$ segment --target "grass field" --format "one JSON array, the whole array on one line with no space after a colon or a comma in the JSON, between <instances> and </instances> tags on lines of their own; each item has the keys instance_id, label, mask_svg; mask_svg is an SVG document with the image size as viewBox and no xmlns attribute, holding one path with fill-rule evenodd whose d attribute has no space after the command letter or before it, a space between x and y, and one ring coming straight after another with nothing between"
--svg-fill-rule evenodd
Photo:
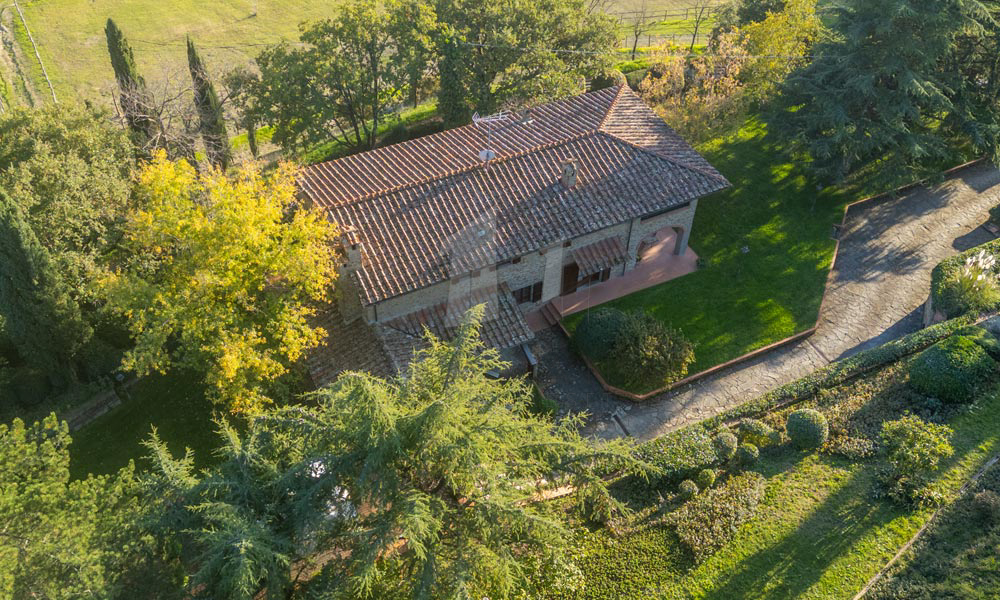
<instances>
[{"instance_id":1,"label":"grass field","mask_svg":"<svg viewBox=\"0 0 1000 600\"><path fill-rule=\"evenodd\" d=\"M199 46L203 57L212 71L218 73L233 66L249 64L264 45L287 39L296 40L299 22L330 16L335 2L312 0L228 0L210 2L183 0L36 0L23 3L22 8L57 93L62 98L76 97L106 103L113 79L103 30L107 18L112 17L122 29L133 46L139 68L151 85L178 74L188 77L184 36L190 34ZM43 81L37 81L40 75L33 71L31 75L36 88L48 91Z\"/></svg>"},{"instance_id":2,"label":"grass field","mask_svg":"<svg viewBox=\"0 0 1000 600\"><path fill-rule=\"evenodd\" d=\"M168 78L187 77L184 38L190 34L198 44L211 72L219 73L237 65L248 65L265 44L296 39L299 23L330 16L337 2L314 0L222 0L211 2L186 0L22 0L21 5L57 95L63 99L80 98L107 104L113 81L103 29L108 16L116 21L133 45L139 67L149 83L154 86ZM13 10L8 6L8 16L17 43L21 48L21 65L39 101L50 101L48 89L27 38ZM675 13L693 5L694 0L650 0L644 4L649 15ZM628 21L643 3L638 0L611 0L603 9ZM657 25L649 34L658 36L688 33L689 22L674 17ZM23 94L13 76L5 75L7 94Z\"/></svg>"}]
</instances>

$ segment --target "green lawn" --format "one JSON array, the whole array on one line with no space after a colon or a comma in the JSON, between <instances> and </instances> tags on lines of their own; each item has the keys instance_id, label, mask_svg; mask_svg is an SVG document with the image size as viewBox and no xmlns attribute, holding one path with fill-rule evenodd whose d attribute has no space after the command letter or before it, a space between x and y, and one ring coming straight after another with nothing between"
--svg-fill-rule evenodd
<instances>
[{"instance_id":1,"label":"green lawn","mask_svg":"<svg viewBox=\"0 0 1000 600\"><path fill-rule=\"evenodd\" d=\"M140 459L138 467L142 468L146 452L141 443L150 436L151 428L155 426L161 438L175 455L182 454L187 446L195 450L196 464L203 466L212 460L211 452L218 444L213 417L213 407L205 397L200 378L195 375L179 372L166 375L152 375L140 380L129 390L132 399L72 434L73 444L71 448L71 474L75 477L83 477L88 473L102 474L111 473L126 465L130 459Z\"/></svg>"},{"instance_id":2,"label":"green lawn","mask_svg":"<svg viewBox=\"0 0 1000 600\"><path fill-rule=\"evenodd\" d=\"M73 97L97 101L106 105L113 81L103 29L107 18L112 17L122 29L134 48L138 65L144 76L154 87L167 76L188 78L184 37L190 34L199 45L201 54L212 72L217 73L237 65L248 65L265 44L297 39L299 22L328 17L336 3L311 0L225 0L214 2L201 2L193 0L36 0L22 3L22 7L50 77L60 97L67 100ZM32 79L37 90L49 93L45 84L33 70ZM25 51L33 59L29 43Z\"/></svg>"},{"instance_id":3,"label":"green lawn","mask_svg":"<svg viewBox=\"0 0 1000 600\"><path fill-rule=\"evenodd\" d=\"M930 509L913 510L871 497L875 482L872 460L857 462L826 455L800 453L787 445L763 453L757 470L768 478L766 497L757 519L741 527L733 539L701 564L693 565L669 526L639 526L636 532L617 538L601 530L580 535L578 560L587 582L584 598L617 598L632 597L744 599L765 598L851 598L930 517ZM994 387L985 394L976 408L953 419L955 454L937 479L942 490L951 495L1000 448L997 438L1000 424L1000 390Z\"/></svg>"},{"instance_id":4,"label":"green lawn","mask_svg":"<svg viewBox=\"0 0 1000 600\"><path fill-rule=\"evenodd\" d=\"M832 225L840 221L845 203L857 197L846 190L832 187L819 192L803 166L767 135L765 126L753 118L738 132L699 147L708 160L734 184L732 188L700 200L693 225L690 245L705 265L696 272L608 303L622 310L646 310L682 332L695 343L696 362L688 370L692 374L805 330L815 323L835 245L831 237ZM567 327L572 329L582 314L567 318Z\"/></svg>"}]
</instances>

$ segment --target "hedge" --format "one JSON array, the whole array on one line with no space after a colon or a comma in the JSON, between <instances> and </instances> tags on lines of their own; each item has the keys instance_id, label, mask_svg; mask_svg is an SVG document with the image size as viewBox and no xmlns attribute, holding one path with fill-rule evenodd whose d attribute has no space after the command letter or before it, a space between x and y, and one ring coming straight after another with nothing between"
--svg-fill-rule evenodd
<instances>
[{"instance_id":1,"label":"hedge","mask_svg":"<svg viewBox=\"0 0 1000 600\"><path fill-rule=\"evenodd\" d=\"M977 317L966 315L921 330L874 348L859 353L821 368L804 377L696 424L671 432L637 446L637 454L644 458L661 455L675 457L673 468L682 470L685 475L674 481L695 475L697 469L692 465L696 456L704 457L702 448L694 449L692 440L704 438L709 439L708 432L725 423L764 415L776 409L815 396L820 390L836 387L854 378L918 352L974 323ZM706 462L701 468L707 468L715 465ZM684 449L671 450L672 445Z\"/></svg>"},{"instance_id":2,"label":"hedge","mask_svg":"<svg viewBox=\"0 0 1000 600\"><path fill-rule=\"evenodd\" d=\"M707 428L697 425L672 432L666 435L637 446L636 453L638 457L662 470L661 480L671 483L686 479L694 478L701 470L713 467L719 462L712 436Z\"/></svg>"},{"instance_id":3,"label":"hedge","mask_svg":"<svg viewBox=\"0 0 1000 600\"><path fill-rule=\"evenodd\" d=\"M947 283L959 274L964 267L967 258L984 249L989 254L1000 256L1000 238L972 248L942 261L931 272L931 295L934 308L947 316L953 314L958 308L954 299L950 298L947 289ZM984 307L985 311L997 310L1000 306Z\"/></svg>"},{"instance_id":4,"label":"hedge","mask_svg":"<svg viewBox=\"0 0 1000 600\"><path fill-rule=\"evenodd\" d=\"M910 384L914 389L922 394L936 398L944 402L954 404L970 402L978 384L996 370L996 364L993 358L974 340L961 335L956 335L931 346L918 354L909 366Z\"/></svg>"}]
</instances>

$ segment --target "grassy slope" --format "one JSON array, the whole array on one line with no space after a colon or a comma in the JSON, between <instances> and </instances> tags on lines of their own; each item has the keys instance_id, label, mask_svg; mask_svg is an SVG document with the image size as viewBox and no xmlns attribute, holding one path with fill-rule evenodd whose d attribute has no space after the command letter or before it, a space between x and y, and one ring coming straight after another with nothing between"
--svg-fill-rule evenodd
<instances>
[{"instance_id":1,"label":"grassy slope","mask_svg":"<svg viewBox=\"0 0 1000 600\"><path fill-rule=\"evenodd\" d=\"M682 598L851 598L929 518L930 510L909 511L884 501L870 500L874 481L871 463L852 464L840 459L785 450L763 455L759 470L769 478L767 496L758 519L744 526L734 539L709 559L690 570L670 528L655 527L615 540L602 530L584 535L581 541L582 566L588 580L587 598L647 597ZM1000 393L995 389L981 400L981 407L954 420L956 453L939 479L948 491L955 492L1000 447L996 438L1000 421Z\"/></svg>"},{"instance_id":2,"label":"grassy slope","mask_svg":"<svg viewBox=\"0 0 1000 600\"><path fill-rule=\"evenodd\" d=\"M218 445L210 402L205 398L204 391L197 376L178 372L163 376L152 375L137 382L130 390L131 400L73 434L73 444L71 448L71 475L81 477L89 473L111 473L124 466L132 459L139 459L147 454L141 443L149 437L152 427L156 427L158 434L175 455L182 454L187 446L195 451L196 463L201 466L211 459L211 450Z\"/></svg>"},{"instance_id":3,"label":"grassy slope","mask_svg":"<svg viewBox=\"0 0 1000 600\"><path fill-rule=\"evenodd\" d=\"M262 47L246 44L264 44L297 37L298 23L331 15L335 3L312 0L225 0L213 2L201 2L194 0L37 0L22 7L58 94L63 98L75 96L105 103L113 79L103 30L107 17L113 18L123 30L133 46L140 70L152 85L167 75L188 77L184 36L190 33L199 45L202 56L213 72L220 72L231 66L248 64ZM43 81L35 81L36 88L47 91ZM230 48L213 48L208 46L230 46ZM256 8L258 16L250 17Z\"/></svg>"},{"instance_id":4,"label":"grassy slope","mask_svg":"<svg viewBox=\"0 0 1000 600\"><path fill-rule=\"evenodd\" d=\"M733 183L733 188L700 200L691 235L691 248L704 260L706 267L692 274L647 289L609 303L623 310L645 309L672 326L679 328L696 344L696 362L688 371L694 373L807 329L815 323L835 243L830 237L832 224L840 220L845 202L854 196L847 190L827 189L819 193L802 166L775 145L760 122L752 120L737 133L701 146L702 153ZM569 318L567 324L571 329L581 315Z\"/></svg>"}]
</instances>

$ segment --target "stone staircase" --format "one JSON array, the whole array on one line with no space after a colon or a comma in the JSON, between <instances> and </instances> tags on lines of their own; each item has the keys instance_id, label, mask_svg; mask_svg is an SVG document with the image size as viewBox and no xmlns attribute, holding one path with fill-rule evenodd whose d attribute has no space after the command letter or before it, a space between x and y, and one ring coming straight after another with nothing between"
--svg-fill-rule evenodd
<instances>
[{"instance_id":1,"label":"stone staircase","mask_svg":"<svg viewBox=\"0 0 1000 600\"><path fill-rule=\"evenodd\" d=\"M559 309L555 304L553 300L544 305L540 310L541 315L550 326L556 326L562 319L562 315Z\"/></svg>"}]
</instances>

